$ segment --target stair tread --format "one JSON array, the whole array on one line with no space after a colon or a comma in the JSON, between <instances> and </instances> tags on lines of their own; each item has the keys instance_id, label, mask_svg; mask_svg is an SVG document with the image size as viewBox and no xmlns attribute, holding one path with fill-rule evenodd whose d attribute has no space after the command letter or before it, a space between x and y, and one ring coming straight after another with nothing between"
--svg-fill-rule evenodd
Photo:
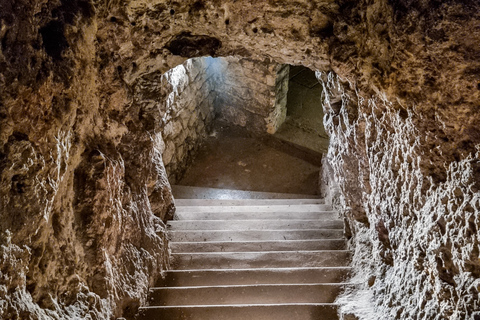
<instances>
[{"instance_id":1,"label":"stair tread","mask_svg":"<svg viewBox=\"0 0 480 320\"><path fill-rule=\"evenodd\" d=\"M203 241L189 242L170 242L170 248L175 252L181 253L194 252L242 252L265 251L287 251L310 250L337 250L346 248L346 243L344 239L319 239L315 240L303 240L261 241L211 241L207 242Z\"/></svg>"},{"instance_id":2,"label":"stair tread","mask_svg":"<svg viewBox=\"0 0 480 320\"><path fill-rule=\"evenodd\" d=\"M317 222L320 220L314 219L298 219L294 218L296 219L272 219L268 220L264 219L246 219L232 220L228 220L228 223L239 222L243 222L241 223L248 222ZM226 220L222 219L214 219L206 221L202 219L183 219L181 220L171 220L167 222L168 224L172 223L185 222L206 222L210 223L221 222L227 222ZM331 219L327 220L323 220L319 222L322 222L334 221L337 222L344 222L340 219Z\"/></svg>"},{"instance_id":3,"label":"stair tread","mask_svg":"<svg viewBox=\"0 0 480 320\"><path fill-rule=\"evenodd\" d=\"M350 275L353 270L349 267L331 267L327 268L268 268L246 269L212 269L178 270L166 272L165 278L158 281L155 287L175 287L198 286L264 284L289 284L312 283L343 283Z\"/></svg>"},{"instance_id":4,"label":"stair tread","mask_svg":"<svg viewBox=\"0 0 480 320\"><path fill-rule=\"evenodd\" d=\"M316 219L299 219L295 218L289 219L281 218L283 219L272 219L268 220L264 219L254 219L250 218L250 219L228 220L229 224L235 221L240 222L306 222L310 221L314 222L318 222L318 220ZM170 220L166 223L187 222L207 222L211 223L220 222L227 222L223 219L214 219L206 221L202 219L184 219L180 220ZM338 222L337 221L343 222L342 221L341 219L340 219L331 219L327 220L323 220L320 222L332 221Z\"/></svg>"},{"instance_id":5,"label":"stair tread","mask_svg":"<svg viewBox=\"0 0 480 320\"><path fill-rule=\"evenodd\" d=\"M308 204L324 204L326 200L322 199L175 199L175 203L176 207L185 206L249 206L256 205L254 206L275 205L282 205L295 204L299 205Z\"/></svg>"},{"instance_id":6,"label":"stair tread","mask_svg":"<svg viewBox=\"0 0 480 320\"><path fill-rule=\"evenodd\" d=\"M160 306L144 306L139 309L143 309L166 308L175 308L179 307L184 308L193 308L216 307L222 308L229 307L239 307L256 306L254 307L261 306L317 306L339 306L335 303L275 303L253 304L243 304L230 304L222 305L218 304L206 305L182 305Z\"/></svg>"},{"instance_id":7,"label":"stair tread","mask_svg":"<svg viewBox=\"0 0 480 320\"><path fill-rule=\"evenodd\" d=\"M268 268L281 267L309 267L320 266L324 267L343 266L350 263L350 251L344 250L327 250L319 251L281 251L259 252L230 252L198 253L172 253L173 265L180 269L186 270L191 269L208 269L217 268L234 269L257 268L264 267Z\"/></svg>"},{"instance_id":8,"label":"stair tread","mask_svg":"<svg viewBox=\"0 0 480 320\"><path fill-rule=\"evenodd\" d=\"M278 284L253 284L231 285L219 285L207 286L209 285L201 286L194 286L172 287L151 287L149 291L160 290L178 290L178 291L194 289L207 289L212 288L210 289L219 288L223 289L230 288L245 288L260 287L265 288L269 287L273 288L282 287L282 288L289 287L313 287L318 286L318 287L341 286L346 286L353 285L352 283L341 282L337 283L300 283Z\"/></svg>"},{"instance_id":9,"label":"stair tread","mask_svg":"<svg viewBox=\"0 0 480 320\"><path fill-rule=\"evenodd\" d=\"M264 251L242 252L205 252L183 253L171 253L174 255L194 255L192 254L204 255L208 254L213 255L224 255L237 254L241 255L248 254L257 254L273 253L277 254L282 253L287 253L291 254L292 252L299 253L315 253L336 252L350 252L350 250L298 250L294 251Z\"/></svg>"},{"instance_id":10,"label":"stair tread","mask_svg":"<svg viewBox=\"0 0 480 320\"><path fill-rule=\"evenodd\" d=\"M273 285L269 284L255 285L212 286L180 287L175 287L171 288L167 287L154 288L150 290L150 295L151 305L177 305L194 304L199 305L236 304L253 304L258 305L266 303L313 303L324 302L329 303L334 302L337 295L348 286L348 284L337 283L335 284L299 284Z\"/></svg>"},{"instance_id":11,"label":"stair tread","mask_svg":"<svg viewBox=\"0 0 480 320\"><path fill-rule=\"evenodd\" d=\"M188 230L169 230L170 233L187 232L193 233L206 232L217 232L232 233L239 232L237 233L246 232L293 232L297 231L302 232L310 232L326 230L332 230L339 231L337 230L342 230L344 229L332 228L314 228L312 229L262 229L240 230L222 230L210 229Z\"/></svg>"},{"instance_id":12,"label":"stair tread","mask_svg":"<svg viewBox=\"0 0 480 320\"><path fill-rule=\"evenodd\" d=\"M164 279L160 280L155 287L150 288L149 300L151 305L139 309L139 319L216 320L238 320L246 318L268 320L312 319L338 320L336 298L345 288L352 285L348 280L353 269L349 266L352 252L346 249L343 220L330 206L323 203L323 199L305 197L300 199L267 199L253 200L243 199L241 194L232 192L237 198L209 200L203 199L177 199L175 219L167 223L173 270L166 271ZM222 190L206 190L215 195L221 195ZM188 192L200 192L203 190L191 190Z\"/></svg>"},{"instance_id":13,"label":"stair tread","mask_svg":"<svg viewBox=\"0 0 480 320\"><path fill-rule=\"evenodd\" d=\"M180 242L187 241L191 242L196 241L225 241L262 240L280 240L327 239L337 239L343 236L343 229L297 229L283 230L236 230L232 231L226 230L185 230L179 231L175 230L169 231L170 240L174 242Z\"/></svg>"},{"instance_id":14,"label":"stair tread","mask_svg":"<svg viewBox=\"0 0 480 320\"><path fill-rule=\"evenodd\" d=\"M260 268L238 269L204 269L182 270L174 270L174 269L166 271L166 273L182 273L199 271L202 272L220 272L224 273L240 271L242 272L251 271L285 271L308 270L340 270L344 269L353 270L353 268L348 266L343 267L295 267L273 268Z\"/></svg>"},{"instance_id":15,"label":"stair tread","mask_svg":"<svg viewBox=\"0 0 480 320\"><path fill-rule=\"evenodd\" d=\"M338 315L337 310L339 305L332 303L288 303L284 304L265 304L261 305L247 304L216 305L200 306L195 305L177 306L153 306L140 308L140 314L144 319L157 320L171 319L180 320L242 320L246 319L263 320L290 320L294 319L311 320L338 320Z\"/></svg>"},{"instance_id":16,"label":"stair tread","mask_svg":"<svg viewBox=\"0 0 480 320\"><path fill-rule=\"evenodd\" d=\"M283 230L288 229L330 229L343 229L343 221L339 220L304 220L290 219L268 220L249 219L247 220L179 220L169 221L167 224L168 228L173 231L188 230L225 230L231 231L238 230L246 230L253 229L257 230L270 229L270 230L277 229Z\"/></svg>"},{"instance_id":17,"label":"stair tread","mask_svg":"<svg viewBox=\"0 0 480 320\"><path fill-rule=\"evenodd\" d=\"M225 189L206 187L172 185L172 191L175 198L189 199L219 199L217 198L226 199L295 199L299 198L303 199L308 198L318 199L320 197L316 195L302 194L280 193L271 192L253 191L229 189Z\"/></svg>"},{"instance_id":18,"label":"stair tread","mask_svg":"<svg viewBox=\"0 0 480 320\"><path fill-rule=\"evenodd\" d=\"M176 212L195 212L199 213L206 212L247 212L251 213L260 212L293 212L291 213L300 212L312 212L331 211L331 206L323 204L306 204L304 205L273 205L255 206L251 205L241 206L180 206L176 208Z\"/></svg>"},{"instance_id":19,"label":"stair tread","mask_svg":"<svg viewBox=\"0 0 480 320\"><path fill-rule=\"evenodd\" d=\"M257 220L291 219L293 217L297 220L310 220L314 219L319 220L340 219L337 212L331 211L303 212L298 212L294 213L290 212L181 212L177 211L174 215L175 221L188 220L228 220L226 221L235 220L248 220L253 218Z\"/></svg>"},{"instance_id":20,"label":"stair tread","mask_svg":"<svg viewBox=\"0 0 480 320\"><path fill-rule=\"evenodd\" d=\"M293 243L312 242L333 241L346 241L342 238L333 239L335 238L331 239L312 239L290 240L281 240L283 241L274 240L268 241L270 240L256 240L234 241L201 241L183 242L179 242L171 241L170 244L189 243L210 244L231 243L247 244L252 243L280 243L289 242Z\"/></svg>"}]
</instances>

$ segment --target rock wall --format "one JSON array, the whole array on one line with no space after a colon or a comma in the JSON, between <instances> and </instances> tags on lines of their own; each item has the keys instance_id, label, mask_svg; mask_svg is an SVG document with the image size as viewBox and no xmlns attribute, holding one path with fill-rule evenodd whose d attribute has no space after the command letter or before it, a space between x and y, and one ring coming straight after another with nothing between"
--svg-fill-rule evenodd
<instances>
[{"instance_id":1,"label":"rock wall","mask_svg":"<svg viewBox=\"0 0 480 320\"><path fill-rule=\"evenodd\" d=\"M163 161L170 183L173 183L182 176L184 171L191 162L201 141L209 133L214 115L214 102L216 95L213 85L214 74L211 65L212 59L202 58L190 59L165 73L150 74L137 85L136 103L143 109L153 110L158 112L152 121L157 134L162 134L163 142Z\"/></svg>"},{"instance_id":2,"label":"rock wall","mask_svg":"<svg viewBox=\"0 0 480 320\"><path fill-rule=\"evenodd\" d=\"M345 65L335 71L343 76L328 72L318 73L326 91L325 102L325 122L331 141L328 158L342 192L343 203L355 251L354 264L363 287L346 295L341 301L344 305L344 312L355 314L362 319L380 318L393 319L473 319L480 317L478 304L480 279L479 238L480 191L479 186L480 144L478 103L480 78L471 72L478 69L479 50L471 47L480 40L479 28L465 39L466 26L479 21L473 5L458 2L439 5L429 2L418 4L398 2L391 6L371 5L357 25L374 25L391 41L383 46L381 37L369 43L382 55L378 58L370 50L367 59L378 59L369 73L363 68L363 77L368 74L370 89L362 83L362 76L355 79L344 72ZM450 74L443 77L441 69Z\"/></svg>"},{"instance_id":3,"label":"rock wall","mask_svg":"<svg viewBox=\"0 0 480 320\"><path fill-rule=\"evenodd\" d=\"M326 125L333 141L328 156L342 190L342 206L345 210L350 235L355 248L354 266L358 272L355 280L363 285L341 298L345 314L356 314L361 319L369 319L374 316L389 319L470 319L479 316L477 302L479 298L480 266L478 251L480 241L479 232L480 194L477 181L480 145L463 159L445 164L445 181L435 182L435 176L424 173L432 164L423 162L436 149L425 149L426 140L432 137L420 125L426 121L425 116L408 111L406 116L396 110L391 102L377 98L362 99L334 74L319 74L327 91L325 104L328 111ZM335 107L335 97L341 94L340 107ZM364 307L369 303L374 303L370 309ZM356 109L356 116L352 114L352 106Z\"/></svg>"},{"instance_id":4,"label":"rock wall","mask_svg":"<svg viewBox=\"0 0 480 320\"><path fill-rule=\"evenodd\" d=\"M331 136L328 158L336 178L350 231L355 265L361 286L342 300L344 311L365 319L466 319L478 317L479 256L480 124L480 77L480 4L474 1L456 0L294 1L232 1L190 0L174 2L160 0L102 1L5 1L0 4L0 223L0 317L7 319L69 319L80 318L105 319L130 314L145 298L148 287L168 263L163 221L174 209L163 162L166 102L173 89L160 75L196 56L237 56L259 61L266 59L282 64L303 65L318 71L325 88L325 125Z\"/></svg>"},{"instance_id":5,"label":"rock wall","mask_svg":"<svg viewBox=\"0 0 480 320\"><path fill-rule=\"evenodd\" d=\"M2 1L0 5L0 88L0 288L0 319L110 319L122 314L131 315L139 304L145 300L148 288L169 262L162 219L170 210L172 201L161 158L159 137L151 134L139 119L137 110L131 102L131 91L119 77L120 69L114 63L113 52L102 47L102 43L115 40L104 26L90 1Z\"/></svg>"},{"instance_id":6,"label":"rock wall","mask_svg":"<svg viewBox=\"0 0 480 320\"><path fill-rule=\"evenodd\" d=\"M241 58L228 57L228 58L215 59L217 76L214 87L217 94L215 102L215 109L218 117L230 123L261 133L267 132L273 134L284 121L286 117L286 100L288 88L288 65L282 65L268 59L263 61Z\"/></svg>"}]
</instances>

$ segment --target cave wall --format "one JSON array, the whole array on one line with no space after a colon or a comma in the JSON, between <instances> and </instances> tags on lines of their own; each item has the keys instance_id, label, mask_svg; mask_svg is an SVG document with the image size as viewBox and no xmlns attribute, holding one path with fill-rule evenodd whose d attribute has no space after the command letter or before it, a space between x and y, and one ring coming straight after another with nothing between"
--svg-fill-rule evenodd
<instances>
[{"instance_id":1,"label":"cave wall","mask_svg":"<svg viewBox=\"0 0 480 320\"><path fill-rule=\"evenodd\" d=\"M332 138L332 144L327 157L332 167L341 190L340 206L345 212L348 233L355 248L353 267L358 271L355 280L363 284L340 299L345 314L355 314L362 319L368 319L375 315L393 319L475 319L479 316L478 307L480 274L479 249L479 232L480 195L477 178L480 150L468 154L463 159L445 164L445 181L435 182L435 176L424 173L432 167L428 153L438 151L425 148L429 134L423 131L422 125L426 120L424 115L413 116L411 110L407 116L394 109L391 102L376 97L363 100L343 81L336 75L318 73L326 91L326 127ZM341 95L340 106L335 107L335 98ZM365 304L373 302L371 309L365 308Z\"/></svg>"},{"instance_id":2,"label":"cave wall","mask_svg":"<svg viewBox=\"0 0 480 320\"><path fill-rule=\"evenodd\" d=\"M165 127L161 115L169 84L154 103L144 103L142 85L155 87L162 74L196 56L236 56L261 61L267 58L280 64L304 65L316 71L325 88L325 122L331 141L328 158L341 194L340 199L349 227L357 279L361 285L342 300L343 310L364 319L466 319L478 316L479 256L479 218L480 72L480 5L473 1L452 0L296 1L245 1L187 0L182 2L133 0L129 1L3 1L0 5L0 129L0 253L0 316L6 319L69 318L103 319L130 314L146 297L147 289L168 263L163 221L173 212L172 198L163 161Z\"/></svg>"},{"instance_id":3,"label":"cave wall","mask_svg":"<svg viewBox=\"0 0 480 320\"><path fill-rule=\"evenodd\" d=\"M161 158L159 138L146 131L131 101L131 91L118 76L121 69L107 63L114 53L100 49L102 23L96 14L96 8L88 1L2 1L0 5L0 88L0 299L0 319L108 319L124 314L128 316L145 300L148 287L169 262L162 219L171 209L172 201Z\"/></svg>"}]
</instances>

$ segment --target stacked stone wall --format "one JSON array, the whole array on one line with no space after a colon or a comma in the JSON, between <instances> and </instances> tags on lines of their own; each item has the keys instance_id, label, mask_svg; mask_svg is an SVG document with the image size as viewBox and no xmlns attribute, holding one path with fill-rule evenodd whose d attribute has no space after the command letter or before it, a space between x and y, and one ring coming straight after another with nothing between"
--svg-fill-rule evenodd
<instances>
[{"instance_id":1,"label":"stacked stone wall","mask_svg":"<svg viewBox=\"0 0 480 320\"><path fill-rule=\"evenodd\" d=\"M212 71L209 63L212 59L204 58L190 59L161 76L162 86L160 90L166 91L166 99L160 102L161 114L163 126L161 130L165 146L163 154L163 161L167 171L170 183L174 183L179 179L194 157L195 153L202 141L210 132L214 115L214 102L216 95L213 86L213 79L215 75Z\"/></svg>"},{"instance_id":2,"label":"stacked stone wall","mask_svg":"<svg viewBox=\"0 0 480 320\"><path fill-rule=\"evenodd\" d=\"M288 68L271 60L260 61L251 59L228 57L226 58L218 59L218 76L215 87L217 94L215 102L215 109L219 118L252 131L263 133L274 133L285 119L286 115L286 96L288 89Z\"/></svg>"}]
</instances>

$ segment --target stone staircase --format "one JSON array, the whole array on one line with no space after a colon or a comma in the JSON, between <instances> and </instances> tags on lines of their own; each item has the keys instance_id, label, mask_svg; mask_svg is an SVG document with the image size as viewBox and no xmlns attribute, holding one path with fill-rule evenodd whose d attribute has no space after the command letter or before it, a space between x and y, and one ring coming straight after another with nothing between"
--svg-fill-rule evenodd
<instances>
[{"instance_id":1,"label":"stone staircase","mask_svg":"<svg viewBox=\"0 0 480 320\"><path fill-rule=\"evenodd\" d=\"M149 305L140 309L137 319L164 320L190 319L197 320L235 320L239 319L268 320L333 320L338 318L335 298L348 285L350 252L346 250L343 235L343 223L335 212L320 199L234 199L226 200L204 199L177 199L176 203L177 209L174 220L168 223L173 264L172 269L166 273L166 277L150 290Z\"/></svg>"}]
</instances>

